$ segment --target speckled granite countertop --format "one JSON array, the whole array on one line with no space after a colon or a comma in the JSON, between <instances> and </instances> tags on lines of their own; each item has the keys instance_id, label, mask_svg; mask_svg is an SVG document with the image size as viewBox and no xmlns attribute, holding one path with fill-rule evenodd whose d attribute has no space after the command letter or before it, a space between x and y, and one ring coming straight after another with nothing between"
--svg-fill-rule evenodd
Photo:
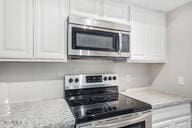
<instances>
[{"instance_id":1,"label":"speckled granite countertop","mask_svg":"<svg viewBox=\"0 0 192 128\"><path fill-rule=\"evenodd\" d=\"M134 89L130 89L126 91L120 93L122 94L139 100L145 102L149 104L151 104L153 109L158 109L160 108L172 106L181 104L188 103L192 102L192 98L184 97L172 94L167 93L150 88L136 88Z\"/></svg>"},{"instance_id":2,"label":"speckled granite countertop","mask_svg":"<svg viewBox=\"0 0 192 128\"><path fill-rule=\"evenodd\" d=\"M58 99L54 100L49 100L37 101L20 103L16 103L8 105L0 105L0 114L1 112L0 119L0 128L73 128L75 123L75 120L65 100L63 99ZM4 110L4 108L9 108L9 114L2 114Z\"/></svg>"}]
</instances>

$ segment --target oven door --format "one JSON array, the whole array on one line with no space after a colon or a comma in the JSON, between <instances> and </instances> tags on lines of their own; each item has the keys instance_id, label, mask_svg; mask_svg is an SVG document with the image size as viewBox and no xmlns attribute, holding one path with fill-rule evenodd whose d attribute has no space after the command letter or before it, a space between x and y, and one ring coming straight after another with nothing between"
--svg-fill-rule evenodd
<instances>
[{"instance_id":1,"label":"oven door","mask_svg":"<svg viewBox=\"0 0 192 128\"><path fill-rule=\"evenodd\" d=\"M103 120L90 123L79 125L76 126L76 128L152 128L151 113L150 111L149 113L141 114L127 115L111 118Z\"/></svg>"},{"instance_id":2,"label":"oven door","mask_svg":"<svg viewBox=\"0 0 192 128\"><path fill-rule=\"evenodd\" d=\"M69 24L68 29L68 55L75 56L92 56L115 57L121 57L120 50L120 44L121 38L120 40L121 34L119 31L106 29L99 28L86 26L79 25L73 24Z\"/></svg>"}]
</instances>

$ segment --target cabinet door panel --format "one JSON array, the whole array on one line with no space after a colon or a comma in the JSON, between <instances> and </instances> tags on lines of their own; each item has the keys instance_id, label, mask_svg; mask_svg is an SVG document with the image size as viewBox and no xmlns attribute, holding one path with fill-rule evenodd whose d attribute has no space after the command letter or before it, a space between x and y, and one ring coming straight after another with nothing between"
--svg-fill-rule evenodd
<instances>
[{"instance_id":1,"label":"cabinet door panel","mask_svg":"<svg viewBox=\"0 0 192 128\"><path fill-rule=\"evenodd\" d=\"M141 9L133 8L131 8L131 25L132 29L131 34L131 49L132 59L142 59L142 60L146 58L147 56L147 35L146 37L147 33L147 27L148 27L145 21L145 10Z\"/></svg>"},{"instance_id":2,"label":"cabinet door panel","mask_svg":"<svg viewBox=\"0 0 192 128\"><path fill-rule=\"evenodd\" d=\"M134 60L142 60L150 63L151 62L161 62L165 61L165 43L166 39L165 35L166 33L165 18L165 14L161 12L149 10L141 8L136 7L132 7L131 10L131 24L132 28L131 35L131 59Z\"/></svg>"},{"instance_id":3,"label":"cabinet door panel","mask_svg":"<svg viewBox=\"0 0 192 128\"><path fill-rule=\"evenodd\" d=\"M175 127L176 128L191 128L191 120L190 116L187 116L179 118L174 121Z\"/></svg>"},{"instance_id":4,"label":"cabinet door panel","mask_svg":"<svg viewBox=\"0 0 192 128\"><path fill-rule=\"evenodd\" d=\"M173 125L171 119L170 121L166 121L159 123L153 124L152 128L173 128Z\"/></svg>"},{"instance_id":5,"label":"cabinet door panel","mask_svg":"<svg viewBox=\"0 0 192 128\"><path fill-rule=\"evenodd\" d=\"M99 0L70 0L70 15L75 15L89 17L98 17L100 15L101 11L100 8L101 10L101 1Z\"/></svg>"},{"instance_id":6,"label":"cabinet door panel","mask_svg":"<svg viewBox=\"0 0 192 128\"><path fill-rule=\"evenodd\" d=\"M33 0L0 0L0 57L3 58L32 58L33 54Z\"/></svg>"},{"instance_id":7,"label":"cabinet door panel","mask_svg":"<svg viewBox=\"0 0 192 128\"><path fill-rule=\"evenodd\" d=\"M102 12L104 19L114 21L125 23L129 23L130 18L129 17L129 7L126 1L124 0L118 1L120 0L104 0L103 3L103 14Z\"/></svg>"},{"instance_id":8,"label":"cabinet door panel","mask_svg":"<svg viewBox=\"0 0 192 128\"><path fill-rule=\"evenodd\" d=\"M150 45L149 49L150 47L150 52L149 54L151 59L163 59L164 55L164 51L165 39L165 18L164 13L152 12L148 15L150 16L151 34L151 40Z\"/></svg>"},{"instance_id":9,"label":"cabinet door panel","mask_svg":"<svg viewBox=\"0 0 192 128\"><path fill-rule=\"evenodd\" d=\"M64 59L65 57L66 47L67 39L66 35L67 31L67 11L68 13L67 7L68 5L67 0L35 0L35 23L34 32L35 36L34 49L35 58L46 59Z\"/></svg>"}]
</instances>

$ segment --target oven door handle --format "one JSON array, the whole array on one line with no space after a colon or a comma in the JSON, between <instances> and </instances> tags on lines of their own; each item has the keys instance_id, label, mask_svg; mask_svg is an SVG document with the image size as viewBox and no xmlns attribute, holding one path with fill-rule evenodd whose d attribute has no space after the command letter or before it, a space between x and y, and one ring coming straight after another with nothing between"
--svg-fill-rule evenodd
<instances>
[{"instance_id":1,"label":"oven door handle","mask_svg":"<svg viewBox=\"0 0 192 128\"><path fill-rule=\"evenodd\" d=\"M117 122L114 123L115 118L114 120L106 121L108 123L103 122L99 123L94 123L92 124L92 128L117 128L125 126L130 125L141 122L149 120L148 118L151 118L151 116L148 112L147 114L145 114L135 118L129 119L127 119L127 121L125 116L125 119L123 117L122 120L123 119L126 121L122 121L120 120L122 119L117 119Z\"/></svg>"}]
</instances>

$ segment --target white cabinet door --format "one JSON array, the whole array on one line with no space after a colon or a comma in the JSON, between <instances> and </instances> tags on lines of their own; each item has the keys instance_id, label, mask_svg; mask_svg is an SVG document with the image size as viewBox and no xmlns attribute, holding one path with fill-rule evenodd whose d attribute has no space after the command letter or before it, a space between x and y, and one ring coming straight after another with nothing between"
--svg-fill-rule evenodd
<instances>
[{"instance_id":1,"label":"white cabinet door","mask_svg":"<svg viewBox=\"0 0 192 128\"><path fill-rule=\"evenodd\" d=\"M183 104L170 107L163 108L159 109L156 109L152 111L152 116L153 128L191 128L191 104L189 103L185 104Z\"/></svg>"},{"instance_id":2,"label":"white cabinet door","mask_svg":"<svg viewBox=\"0 0 192 128\"><path fill-rule=\"evenodd\" d=\"M101 1L99 0L70 0L70 15L73 15L87 17L99 17L101 13Z\"/></svg>"},{"instance_id":3,"label":"white cabinet door","mask_svg":"<svg viewBox=\"0 0 192 128\"><path fill-rule=\"evenodd\" d=\"M34 18L34 56L35 58L44 59L65 59L66 52L67 34L67 26L68 6L68 0L34 0L34 13L35 11Z\"/></svg>"},{"instance_id":4,"label":"white cabinet door","mask_svg":"<svg viewBox=\"0 0 192 128\"><path fill-rule=\"evenodd\" d=\"M171 120L170 121L166 121L159 123L153 124L152 128L173 128L173 124Z\"/></svg>"},{"instance_id":5,"label":"white cabinet door","mask_svg":"<svg viewBox=\"0 0 192 128\"><path fill-rule=\"evenodd\" d=\"M0 0L0 58L32 58L33 54L33 0Z\"/></svg>"},{"instance_id":6,"label":"white cabinet door","mask_svg":"<svg viewBox=\"0 0 192 128\"><path fill-rule=\"evenodd\" d=\"M190 116L186 116L184 117L178 118L174 120L174 128L191 128L191 120Z\"/></svg>"},{"instance_id":7,"label":"white cabinet door","mask_svg":"<svg viewBox=\"0 0 192 128\"><path fill-rule=\"evenodd\" d=\"M146 10L132 7L130 15L131 21L130 21L132 29L131 34L131 59L136 60L143 60L147 59L147 27L148 27L145 20L146 20L146 16L145 15L147 14Z\"/></svg>"},{"instance_id":8,"label":"white cabinet door","mask_svg":"<svg viewBox=\"0 0 192 128\"><path fill-rule=\"evenodd\" d=\"M126 0L103 0L102 3L103 1L102 5L103 9L102 16L105 20L107 20L123 23L129 23L130 17L129 19L130 14L128 13L130 13L130 9L128 5Z\"/></svg>"},{"instance_id":9,"label":"white cabinet door","mask_svg":"<svg viewBox=\"0 0 192 128\"><path fill-rule=\"evenodd\" d=\"M153 12L153 11L148 13L149 27L150 27L149 30L150 33L149 34L150 38L149 43L149 58L152 60L161 60L165 59L165 50L166 34L166 27L165 14L160 12Z\"/></svg>"},{"instance_id":10,"label":"white cabinet door","mask_svg":"<svg viewBox=\"0 0 192 128\"><path fill-rule=\"evenodd\" d=\"M181 117L169 120L170 121L165 121L158 123L153 124L153 128L191 128L191 120L190 115L182 117Z\"/></svg>"},{"instance_id":11,"label":"white cabinet door","mask_svg":"<svg viewBox=\"0 0 192 128\"><path fill-rule=\"evenodd\" d=\"M161 62L165 61L165 48L166 36L165 38L166 33L165 18L165 14L161 12L154 11L136 7L132 7L131 10L130 16L132 29L131 34L131 60L138 60L149 62Z\"/></svg>"},{"instance_id":12,"label":"white cabinet door","mask_svg":"<svg viewBox=\"0 0 192 128\"><path fill-rule=\"evenodd\" d=\"M128 5L126 0L70 0L70 15L80 16L85 17L89 17L97 19L105 20L122 23L127 24L129 24L130 18L129 19L130 13L129 15L130 11L129 5Z\"/></svg>"}]
</instances>

